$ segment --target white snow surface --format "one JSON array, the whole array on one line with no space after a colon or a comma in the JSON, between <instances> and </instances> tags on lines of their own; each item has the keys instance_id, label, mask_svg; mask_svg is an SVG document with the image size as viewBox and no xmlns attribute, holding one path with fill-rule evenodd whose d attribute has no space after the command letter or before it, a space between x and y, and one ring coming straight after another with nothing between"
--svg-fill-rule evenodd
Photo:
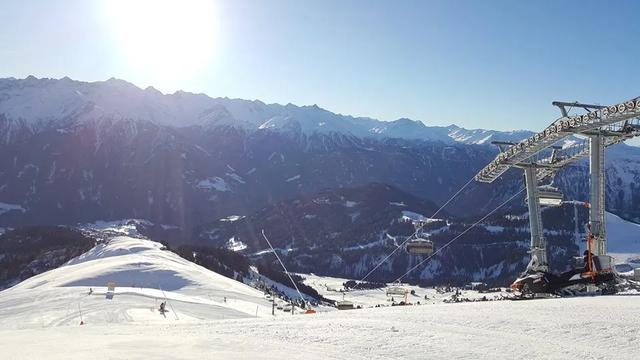
<instances>
[{"instance_id":1,"label":"white snow surface","mask_svg":"<svg viewBox=\"0 0 640 360\"><path fill-rule=\"evenodd\" d=\"M270 305L260 291L189 262L162 248L161 244L127 235L116 235L107 243L98 245L88 252L59 268L36 276L0 293L0 339L3 359L61 359L80 358L103 359L368 359L513 359L515 353L531 359L571 359L575 358L636 359L640 329L639 297L634 295L557 299L512 302L498 301L452 304L445 304L441 301L451 294L437 294L435 290L409 286L418 296L408 295L412 303L419 299L426 305L371 308L347 311L321 311L313 315L293 315L279 311L272 317ZM340 288L345 279L305 275L306 282L327 297L342 299ZM387 297L381 289L346 292L345 299L366 307L386 302ZM166 297L169 311L164 316L157 311L158 303ZM107 299L106 281L116 282L113 299ZM462 297L481 296L476 292L464 291ZM431 301L423 301L425 293Z\"/></svg>"},{"instance_id":2,"label":"white snow surface","mask_svg":"<svg viewBox=\"0 0 640 360\"><path fill-rule=\"evenodd\" d=\"M231 215L225 218L220 219L219 221L224 222L234 222L242 219L246 216L236 215Z\"/></svg>"},{"instance_id":3,"label":"white snow surface","mask_svg":"<svg viewBox=\"0 0 640 360\"><path fill-rule=\"evenodd\" d=\"M419 222L424 222L429 223L439 221L441 221L441 219L428 218L422 214L411 211L405 210L403 210L401 220Z\"/></svg>"},{"instance_id":4,"label":"white snow surface","mask_svg":"<svg viewBox=\"0 0 640 360\"><path fill-rule=\"evenodd\" d=\"M357 206L358 204L358 202L348 200L346 201L345 202L345 207L351 208Z\"/></svg>"},{"instance_id":5,"label":"white snow surface","mask_svg":"<svg viewBox=\"0 0 640 360\"><path fill-rule=\"evenodd\" d=\"M0 202L0 215L10 211L19 211L24 212L26 211L23 207L19 205Z\"/></svg>"},{"instance_id":6,"label":"white snow surface","mask_svg":"<svg viewBox=\"0 0 640 360\"><path fill-rule=\"evenodd\" d=\"M390 288L400 286L409 292L414 291L415 295L408 294L407 298L408 302L412 303L431 304L441 304L446 300L450 300L454 292L440 293L434 288L427 288L405 284L389 284L385 287L380 289L351 290L345 291L343 284L350 279L336 278L323 276L319 276L312 274L298 274L304 278L304 283L313 288L321 295L326 298L333 300L347 300L352 302L356 306L360 306L364 308L371 308L378 305L383 306L390 306L392 297L386 295L386 291ZM502 291L493 293L482 293L472 290L460 290L460 297L468 299L479 299L485 297L490 300L495 300L502 299L506 294L502 288ZM393 300L399 302L403 300L403 296L393 296ZM424 299L426 294L428 299Z\"/></svg>"},{"instance_id":7,"label":"white snow surface","mask_svg":"<svg viewBox=\"0 0 640 360\"><path fill-rule=\"evenodd\" d=\"M124 323L153 323L164 324L171 321L190 322L206 320L240 318L271 315L271 306L263 297L263 293L249 286L196 265L163 248L158 242L123 235L114 237L58 268L30 278L15 286L0 293L0 328L45 327L80 324L80 312L85 323L94 325ZM164 316L157 311L160 302L167 298L169 312ZM115 282L116 288L112 298L108 299L107 282ZM90 287L94 292L89 294Z\"/></svg>"},{"instance_id":8,"label":"white snow surface","mask_svg":"<svg viewBox=\"0 0 640 360\"><path fill-rule=\"evenodd\" d=\"M231 189L227 182L223 179L219 177L212 177L214 178L209 178L199 181L196 185L197 188L208 190L214 190L222 192L226 192L231 191Z\"/></svg>"},{"instance_id":9,"label":"white snow surface","mask_svg":"<svg viewBox=\"0 0 640 360\"><path fill-rule=\"evenodd\" d=\"M389 202L390 205L402 207L406 207L406 203L405 205L404 202Z\"/></svg>"},{"instance_id":10,"label":"white snow surface","mask_svg":"<svg viewBox=\"0 0 640 360\"><path fill-rule=\"evenodd\" d=\"M640 254L640 225L623 219L611 213L607 212L605 216L606 226L606 232L608 251L612 253L633 253Z\"/></svg>"},{"instance_id":11,"label":"white snow surface","mask_svg":"<svg viewBox=\"0 0 640 360\"><path fill-rule=\"evenodd\" d=\"M234 251L240 251L245 250L248 246L244 243L241 241L235 239L235 237L231 237L227 242L227 249Z\"/></svg>"},{"instance_id":12,"label":"white snow surface","mask_svg":"<svg viewBox=\"0 0 640 360\"><path fill-rule=\"evenodd\" d=\"M96 231L105 234L111 235L115 234L120 235L126 235L140 238L141 236L138 231L137 227L139 224L149 226L153 224L147 220L141 219L123 219L119 220L113 220L109 221L103 220L99 220L92 223L80 224L77 227L86 231Z\"/></svg>"},{"instance_id":13,"label":"white snow surface","mask_svg":"<svg viewBox=\"0 0 640 360\"><path fill-rule=\"evenodd\" d=\"M117 323L75 325L53 328L32 327L18 330L6 329L4 321L0 327L0 338L3 344L3 359L59 359L80 358L103 359L336 359L509 359L633 359L637 359L640 314L637 310L639 297L612 296L512 302L508 301L421 306L393 307L319 313L314 315L286 316L267 318L190 322L180 320L160 324L148 323L136 325Z\"/></svg>"}]
</instances>

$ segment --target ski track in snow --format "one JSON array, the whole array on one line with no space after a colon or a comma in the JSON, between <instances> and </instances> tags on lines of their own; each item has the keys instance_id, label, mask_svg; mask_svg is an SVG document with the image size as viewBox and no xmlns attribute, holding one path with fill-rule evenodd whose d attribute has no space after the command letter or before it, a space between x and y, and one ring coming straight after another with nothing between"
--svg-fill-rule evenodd
<instances>
[{"instance_id":1,"label":"ski track in snow","mask_svg":"<svg viewBox=\"0 0 640 360\"><path fill-rule=\"evenodd\" d=\"M449 304L442 303L443 298L451 295L413 286L405 286L416 291L417 296L409 295L409 302L423 301L423 305L372 308L344 311L321 307L315 315L295 314L278 311L271 316L271 304L260 291L189 262L164 249L161 244L140 238L128 225L105 223L87 227L108 230L114 237L59 268L38 275L0 293L0 340L2 359L61 359L80 358L103 359L365 359L522 359L636 359L640 337L640 294L522 301L495 301ZM300 274L325 297L340 299L343 295L338 291L345 279ZM345 298L365 307L388 303L383 289L346 292ZM494 297L500 295L463 291L462 297ZM109 300L106 281L118 281L113 297ZM164 299L168 299L167 312L163 315L156 309Z\"/></svg>"},{"instance_id":2,"label":"ski track in snow","mask_svg":"<svg viewBox=\"0 0 640 360\"><path fill-rule=\"evenodd\" d=\"M7 290L0 292L0 328L43 327L78 324L81 316L87 323L104 324L127 322L141 323L164 321L163 316L156 311L161 301L167 299L170 306L176 305L179 319L185 321L238 318L271 315L271 303L264 298L264 293L249 286L206 269L165 250L160 243L119 234L105 243L101 243L82 255L71 260L63 266L30 278ZM107 282L115 282L116 288L112 299L107 299ZM175 313L168 313L167 318L175 318ZM94 291L89 295L90 287Z\"/></svg>"},{"instance_id":3,"label":"ski track in snow","mask_svg":"<svg viewBox=\"0 0 640 360\"><path fill-rule=\"evenodd\" d=\"M607 359L636 359L640 334L638 305L639 297L629 296L539 300L512 302L508 301L367 309L271 318L211 321L196 323L174 321L161 324L143 324L139 325L117 324L73 326L19 330L0 330L0 337L3 341L3 357L10 359L44 358L53 359L81 358L176 359L216 358L269 359L475 359L565 359L590 358Z\"/></svg>"}]
</instances>

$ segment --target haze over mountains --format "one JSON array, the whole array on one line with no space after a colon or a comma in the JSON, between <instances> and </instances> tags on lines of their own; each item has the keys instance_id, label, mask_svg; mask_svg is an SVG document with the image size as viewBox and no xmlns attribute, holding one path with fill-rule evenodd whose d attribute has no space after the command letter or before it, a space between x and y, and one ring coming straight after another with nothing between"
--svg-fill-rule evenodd
<instances>
[{"instance_id":1,"label":"haze over mountains","mask_svg":"<svg viewBox=\"0 0 640 360\"><path fill-rule=\"evenodd\" d=\"M527 136L527 132L502 133L483 130L466 130L456 127L427 127L421 122L402 119L392 122L338 115L314 106L269 105L256 101L210 98L204 95L181 92L166 96L151 88L142 90L122 80L112 79L104 82L86 83L65 78L57 80L29 78L22 80L0 79L0 135L5 151L0 155L5 181L0 189L3 213L0 222L8 226L14 223L63 223L111 218L139 217L189 228L207 218L241 212L245 214L273 200L285 199L295 194L312 192L327 188L364 185L372 182L389 183L422 196L432 194L427 189L445 183L452 187L473 173L475 167L467 167L434 176L434 167L441 168L449 162L481 163L489 159L495 150L470 151L463 144L485 143L493 137L508 138ZM432 200L439 201L447 195L439 189Z\"/></svg>"},{"instance_id":2,"label":"haze over mountains","mask_svg":"<svg viewBox=\"0 0 640 360\"><path fill-rule=\"evenodd\" d=\"M433 126L405 118L390 122L335 114L315 106L281 105L179 92L167 96L152 88L141 89L123 80L112 79L102 82L88 83L67 79L0 79L0 226L9 227L32 224L64 224L133 218L153 221L157 235L174 241L226 246L232 238L246 241L247 251L260 250L260 244L252 239L261 228L270 228L278 235L274 242L283 249L300 242L300 234L315 237L302 244L315 252L317 264L326 264L327 254L357 245L378 244L393 219L401 217L401 211L413 211L428 216L435 206L444 202L497 154L491 140L517 141L532 134L527 131L506 132ZM627 219L640 220L640 190L635 184L640 181L640 149L620 144L607 151L607 209ZM491 209L521 188L521 173L509 172L499 183L487 185L475 183L445 210L451 221L461 221ZM555 180L569 200L585 200L588 187L585 161L562 171ZM332 274L355 276L375 260L376 254L386 251L384 247L340 258L349 273ZM458 273L469 275L496 265L489 260L485 263L472 263ZM322 199L330 199L329 210L338 201L354 205L335 212L322 209ZM305 204L316 213L278 213L281 209L298 209ZM515 200L508 210L519 215L525 212L524 202ZM342 224L329 232L318 231L318 224ZM401 209L391 203L402 203L403 199L414 205ZM526 228L515 241L527 241ZM243 218L237 225L220 220ZM514 251L512 244L495 253ZM310 256L303 246L298 256ZM574 224L567 223L564 230L573 230ZM520 264L520 259L515 259L507 265ZM407 265L406 257L401 265L395 271ZM443 275L452 269L439 269Z\"/></svg>"},{"instance_id":3,"label":"haze over mountains","mask_svg":"<svg viewBox=\"0 0 640 360\"><path fill-rule=\"evenodd\" d=\"M266 104L258 100L253 101L223 98L211 98L203 94L196 94L180 91L165 95L151 87L143 90L128 82L113 78L106 81L89 83L68 79L39 79L31 76L25 79L0 78L0 92L1 96L0 110L6 121L12 125L14 133L23 125L36 132L51 126L67 125L107 119L111 121L128 120L147 121L156 125L177 127L200 126L214 127L219 126L231 126L249 131L264 129L298 131L306 135L317 133L342 133L360 137L412 139L416 140L455 141L470 144L480 144L487 143L498 135L501 140L516 141L532 134L528 131L500 132L480 129L468 130L452 125L446 127L428 126L421 122L404 118L393 121L384 121L363 117L355 117L336 114L313 105L309 106ZM10 132L4 134L6 142L11 139Z\"/></svg>"}]
</instances>

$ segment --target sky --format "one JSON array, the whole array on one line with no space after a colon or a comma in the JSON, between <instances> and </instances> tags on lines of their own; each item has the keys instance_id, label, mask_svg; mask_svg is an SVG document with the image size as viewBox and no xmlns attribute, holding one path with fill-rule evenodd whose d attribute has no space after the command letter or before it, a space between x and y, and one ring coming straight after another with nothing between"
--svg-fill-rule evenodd
<instances>
[{"instance_id":1,"label":"sky","mask_svg":"<svg viewBox=\"0 0 640 360\"><path fill-rule=\"evenodd\" d=\"M0 0L0 77L65 77L86 81L120 78L142 87L152 86L167 94L180 90L205 93L213 97L256 99L269 103L317 105L337 113L391 120L406 117L433 125L456 124L463 127L505 130L523 129L540 130L560 115L550 104L555 100L608 104L639 96L637 77L640 1L545 0L535 1L486 0L482 1L444 0L440 1L280 0L102 0Z\"/></svg>"}]
</instances>

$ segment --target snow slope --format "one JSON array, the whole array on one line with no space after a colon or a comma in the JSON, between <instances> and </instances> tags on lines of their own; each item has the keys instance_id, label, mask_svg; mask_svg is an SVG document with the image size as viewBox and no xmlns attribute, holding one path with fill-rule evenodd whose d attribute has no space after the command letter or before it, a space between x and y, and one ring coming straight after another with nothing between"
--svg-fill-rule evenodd
<instances>
[{"instance_id":1,"label":"snow slope","mask_svg":"<svg viewBox=\"0 0 640 360\"><path fill-rule=\"evenodd\" d=\"M59 359L80 358L103 359L229 359L397 359L513 359L515 353L524 358L547 359L597 358L636 359L640 328L639 295L555 299L517 302L495 301L452 304L441 303L448 294L436 294L431 290L411 286L424 305L417 306L367 308L359 310L320 312L314 315L296 315L280 312L271 317L270 304L259 291L193 264L162 248L161 244L138 238L132 228L112 223L92 225L113 235L111 239L59 268L36 276L0 293L0 342L3 359ZM307 283L319 289L326 297L342 298L338 291L345 279L305 275ZM382 290L348 292L345 298L365 306L375 306L387 298ZM167 298L169 312L163 315L156 311L159 301ZM106 281L116 281L115 293L109 300ZM463 292L462 297L472 297L474 292ZM432 301L424 302L424 294Z\"/></svg>"},{"instance_id":2,"label":"snow slope","mask_svg":"<svg viewBox=\"0 0 640 360\"><path fill-rule=\"evenodd\" d=\"M608 244L608 251L611 253L636 253L640 254L640 225L623 219L611 213L607 212L605 217L606 225L606 232Z\"/></svg>"},{"instance_id":3,"label":"snow slope","mask_svg":"<svg viewBox=\"0 0 640 360\"><path fill-rule=\"evenodd\" d=\"M506 301L367 309L331 312L288 317L208 321L195 324L178 321L165 324L113 324L5 330L5 321L0 322L0 337L2 344L2 357L8 359L60 359L79 358L102 359L311 359L509 359L637 359L640 334L639 296L605 296L511 302Z\"/></svg>"},{"instance_id":4,"label":"snow slope","mask_svg":"<svg viewBox=\"0 0 640 360\"><path fill-rule=\"evenodd\" d=\"M615 260L617 271L631 275L634 268L640 267L640 225L623 219L613 214L606 212L606 231L608 251Z\"/></svg>"},{"instance_id":5,"label":"snow slope","mask_svg":"<svg viewBox=\"0 0 640 360\"><path fill-rule=\"evenodd\" d=\"M98 245L88 252L70 261L61 267L28 279L17 285L0 293L0 317L3 327L17 328L38 326L75 325L82 320L86 323L95 324L130 322L143 322L190 321L265 316L271 314L271 305L263 296L261 292L242 283L228 278L183 259L170 251L162 250L162 245L148 240L127 236L115 236L106 243ZM169 314L162 315L156 310L165 297L168 301ZM112 299L107 293L107 282L115 282L116 288ZM94 293L89 294L90 287Z\"/></svg>"}]
</instances>

